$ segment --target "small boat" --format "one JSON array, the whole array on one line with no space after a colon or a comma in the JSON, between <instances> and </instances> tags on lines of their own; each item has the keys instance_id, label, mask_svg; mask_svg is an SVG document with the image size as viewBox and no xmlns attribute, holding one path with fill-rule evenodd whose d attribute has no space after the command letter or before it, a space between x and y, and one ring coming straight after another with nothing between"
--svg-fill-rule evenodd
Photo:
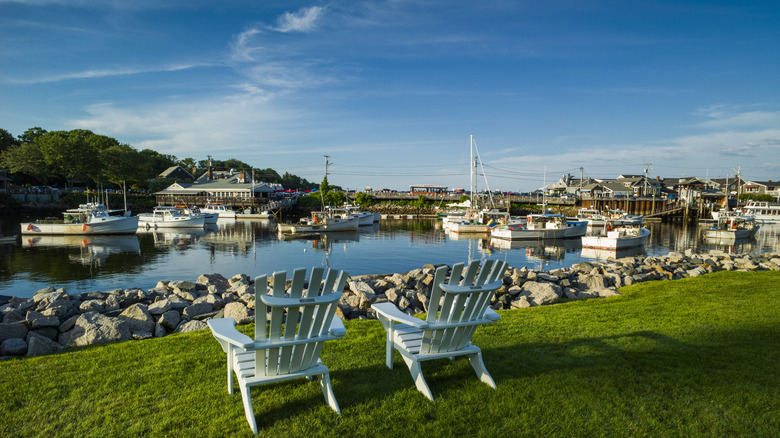
<instances>
[{"instance_id":1,"label":"small boat","mask_svg":"<svg viewBox=\"0 0 780 438\"><path fill-rule=\"evenodd\" d=\"M457 234L464 233L473 233L488 234L496 227L513 222L508 212L494 209L483 209L477 212L470 212L458 220L449 220L443 223L447 230Z\"/></svg>"},{"instance_id":2,"label":"small boat","mask_svg":"<svg viewBox=\"0 0 780 438\"><path fill-rule=\"evenodd\" d=\"M219 218L230 218L234 219L237 218L237 213L229 205L214 203L208 203L201 209L200 209L202 213L212 213L217 214Z\"/></svg>"},{"instance_id":3,"label":"small boat","mask_svg":"<svg viewBox=\"0 0 780 438\"><path fill-rule=\"evenodd\" d=\"M101 234L133 234L137 231L138 217L110 215L104 204L94 203L81 204L75 209L69 209L63 212L63 219L50 218L33 222L20 224L22 234L80 235Z\"/></svg>"},{"instance_id":4,"label":"small boat","mask_svg":"<svg viewBox=\"0 0 780 438\"><path fill-rule=\"evenodd\" d=\"M154 207L153 213L145 213L137 215L138 221L138 227L143 228L203 228L205 224L205 217L195 217L183 214L180 210L174 207L158 207Z\"/></svg>"},{"instance_id":5,"label":"small boat","mask_svg":"<svg viewBox=\"0 0 780 438\"><path fill-rule=\"evenodd\" d=\"M10 243L14 243L18 240L16 235L7 236L0 234L0 244Z\"/></svg>"},{"instance_id":6,"label":"small boat","mask_svg":"<svg viewBox=\"0 0 780 438\"><path fill-rule=\"evenodd\" d=\"M528 215L525 223L503 225L493 228L490 232L492 237L509 240L536 239L543 239L547 240L580 237L586 234L588 224L584 221L567 220L565 216L559 214L547 213Z\"/></svg>"},{"instance_id":7,"label":"small boat","mask_svg":"<svg viewBox=\"0 0 780 438\"><path fill-rule=\"evenodd\" d=\"M718 215L717 224L709 228L704 228L704 237L706 238L723 240L728 239L733 240L753 237L759 228L759 226L754 216L750 216L731 214L724 214L722 213Z\"/></svg>"},{"instance_id":8,"label":"small boat","mask_svg":"<svg viewBox=\"0 0 780 438\"><path fill-rule=\"evenodd\" d=\"M346 219L339 217L334 217L330 211L322 211L318 212L312 212L312 218L302 218L300 222L296 224L277 224L277 230L282 233L316 233L329 232L352 231L357 231L359 226L359 221L355 219Z\"/></svg>"},{"instance_id":9,"label":"small boat","mask_svg":"<svg viewBox=\"0 0 780 438\"><path fill-rule=\"evenodd\" d=\"M176 205L175 208L179 209L183 215L189 215L195 217L203 217L205 224L216 224L219 217L219 215L215 213L206 213L201 211L198 206L193 206L189 207L182 205Z\"/></svg>"},{"instance_id":10,"label":"small boat","mask_svg":"<svg viewBox=\"0 0 780 438\"><path fill-rule=\"evenodd\" d=\"M635 224L618 224L618 222L608 222L605 228L605 234L586 236L582 236L582 244L583 248L589 248L615 250L629 248L643 245L650 234L650 230Z\"/></svg>"},{"instance_id":11,"label":"small boat","mask_svg":"<svg viewBox=\"0 0 780 438\"><path fill-rule=\"evenodd\" d=\"M758 221L766 223L780 223L780 203L774 203L758 201L749 201L748 204L741 209L743 215L748 216L753 216Z\"/></svg>"}]
</instances>

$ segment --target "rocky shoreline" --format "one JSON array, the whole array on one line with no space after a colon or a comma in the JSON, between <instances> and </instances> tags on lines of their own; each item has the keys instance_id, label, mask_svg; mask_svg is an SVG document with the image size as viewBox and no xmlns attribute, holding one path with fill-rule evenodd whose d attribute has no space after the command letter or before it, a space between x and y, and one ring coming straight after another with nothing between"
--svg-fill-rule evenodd
<instances>
[{"instance_id":1,"label":"rocky shoreline","mask_svg":"<svg viewBox=\"0 0 780 438\"><path fill-rule=\"evenodd\" d=\"M166 336L171 333L205 329L207 319L230 317L243 324L254 321L254 281L243 273L228 279L219 274L203 274L195 281L161 281L152 289L120 289L102 292L89 292L72 295L61 289L48 288L37 291L32 298L3 297L0 302L0 359L51 354L69 347ZM703 254L695 254L690 251L651 257L629 257L596 262L584 262L571 267L545 271L523 268L508 268L503 285L494 295L490 306L496 310L555 304L560 301L610 297L619 294L617 288L644 281L671 280L697 276L721 270L755 271L780 270L780 253L730 255L722 251L713 250ZM370 305L377 302L392 302L402 311L411 315L427 311L435 265L427 266L401 274L351 276L336 313L344 319L376 319Z\"/></svg>"}]
</instances>

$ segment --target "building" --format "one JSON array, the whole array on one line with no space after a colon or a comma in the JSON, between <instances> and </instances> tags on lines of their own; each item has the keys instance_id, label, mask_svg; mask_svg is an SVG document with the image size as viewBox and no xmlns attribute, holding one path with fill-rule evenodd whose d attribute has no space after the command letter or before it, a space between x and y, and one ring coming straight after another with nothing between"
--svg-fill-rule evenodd
<instances>
[{"instance_id":1,"label":"building","mask_svg":"<svg viewBox=\"0 0 780 438\"><path fill-rule=\"evenodd\" d=\"M159 175L159 177L164 178L172 178L177 180L186 181L193 181L196 179L192 174L182 167L178 165L168 168Z\"/></svg>"},{"instance_id":2,"label":"building","mask_svg":"<svg viewBox=\"0 0 780 438\"><path fill-rule=\"evenodd\" d=\"M234 170L226 171L213 171L209 170L192 183L176 182L160 192L155 193L158 205L204 205L208 203L220 203L243 207L249 207L266 204L275 197L276 192L284 190L281 186L258 182L254 182L250 176L244 171L238 172Z\"/></svg>"},{"instance_id":3,"label":"building","mask_svg":"<svg viewBox=\"0 0 780 438\"><path fill-rule=\"evenodd\" d=\"M780 183L770 180L766 181L746 181L743 187L742 193L758 195L769 195L780 201Z\"/></svg>"}]
</instances>

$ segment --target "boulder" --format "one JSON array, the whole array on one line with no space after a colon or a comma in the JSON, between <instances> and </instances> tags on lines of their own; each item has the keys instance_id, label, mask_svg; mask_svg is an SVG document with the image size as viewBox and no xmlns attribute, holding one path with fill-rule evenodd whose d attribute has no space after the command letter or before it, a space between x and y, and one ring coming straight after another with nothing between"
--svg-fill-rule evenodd
<instances>
[{"instance_id":1,"label":"boulder","mask_svg":"<svg viewBox=\"0 0 780 438\"><path fill-rule=\"evenodd\" d=\"M27 326L23 322L19 322L9 323L0 323L0 342L13 338L19 338L23 339L27 336L28 330Z\"/></svg>"},{"instance_id":2,"label":"boulder","mask_svg":"<svg viewBox=\"0 0 780 438\"><path fill-rule=\"evenodd\" d=\"M20 356L27 353L28 345L24 339L20 338L10 338L5 340L0 343L0 355Z\"/></svg>"},{"instance_id":3,"label":"boulder","mask_svg":"<svg viewBox=\"0 0 780 438\"><path fill-rule=\"evenodd\" d=\"M249 309L243 304L239 302L232 302L225 305L224 310L223 317L228 318L233 318L236 322L242 321L250 317Z\"/></svg>"},{"instance_id":4,"label":"boulder","mask_svg":"<svg viewBox=\"0 0 780 438\"><path fill-rule=\"evenodd\" d=\"M89 312L79 316L73 328L67 332L61 333L59 339L61 344L68 346L80 346L96 344L117 341L123 341L131 339L131 332L126 322L117 318L111 318L96 312Z\"/></svg>"},{"instance_id":5,"label":"boulder","mask_svg":"<svg viewBox=\"0 0 780 438\"><path fill-rule=\"evenodd\" d=\"M148 310L146 305L137 303L122 311L118 318L125 321L130 330L134 333L139 332L152 332L155 326L155 322L151 314Z\"/></svg>"},{"instance_id":6,"label":"boulder","mask_svg":"<svg viewBox=\"0 0 780 438\"><path fill-rule=\"evenodd\" d=\"M177 331L183 333L193 331L202 330L208 328L207 323L203 321L193 320L182 323L178 328Z\"/></svg>"},{"instance_id":7,"label":"boulder","mask_svg":"<svg viewBox=\"0 0 780 438\"><path fill-rule=\"evenodd\" d=\"M64 347L53 340L39 334L33 332L29 332L26 339L27 345L27 356L32 357L46 355L54 353L63 349Z\"/></svg>"},{"instance_id":8,"label":"boulder","mask_svg":"<svg viewBox=\"0 0 780 438\"><path fill-rule=\"evenodd\" d=\"M541 305L554 304L562 297L563 291L561 287L555 284L546 282L525 282L522 287L524 295L526 295L528 300L531 304L536 306Z\"/></svg>"},{"instance_id":9,"label":"boulder","mask_svg":"<svg viewBox=\"0 0 780 438\"><path fill-rule=\"evenodd\" d=\"M173 303L167 299L163 299L150 304L147 308L148 312L153 315L160 315L168 311L173 307Z\"/></svg>"},{"instance_id":10,"label":"boulder","mask_svg":"<svg viewBox=\"0 0 780 438\"><path fill-rule=\"evenodd\" d=\"M182 317L185 319L191 320L195 319L199 316L213 311L213 306L208 303L201 303L197 304L194 304L185 308L182 313Z\"/></svg>"},{"instance_id":11,"label":"boulder","mask_svg":"<svg viewBox=\"0 0 780 438\"><path fill-rule=\"evenodd\" d=\"M158 322L161 325L165 328L172 331L180 324L181 320L181 315L175 310L170 310L162 314Z\"/></svg>"}]
</instances>

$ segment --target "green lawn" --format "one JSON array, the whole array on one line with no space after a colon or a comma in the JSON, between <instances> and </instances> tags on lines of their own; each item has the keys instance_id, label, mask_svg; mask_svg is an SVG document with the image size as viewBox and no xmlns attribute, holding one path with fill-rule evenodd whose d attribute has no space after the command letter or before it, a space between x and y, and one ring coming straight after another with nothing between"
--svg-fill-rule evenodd
<instances>
[{"instance_id":1,"label":"green lawn","mask_svg":"<svg viewBox=\"0 0 780 438\"><path fill-rule=\"evenodd\" d=\"M474 338L499 389L494 390L478 381L466 359L425 362L422 367L436 400L433 404L415 389L409 373L396 352L394 371L384 367L384 333L378 321L346 321L347 337L327 344L321 357L329 368L342 415L336 415L326 404L317 383L301 380L258 387L251 390L261 435L274 436L651 436L780 436L780 272L723 272L679 281L643 283L622 289L623 296L502 312L501 322L479 329ZM85 348L45 357L0 362L0 436L251 436L239 394L227 395L224 355L208 330L156 339Z\"/></svg>"}]
</instances>

